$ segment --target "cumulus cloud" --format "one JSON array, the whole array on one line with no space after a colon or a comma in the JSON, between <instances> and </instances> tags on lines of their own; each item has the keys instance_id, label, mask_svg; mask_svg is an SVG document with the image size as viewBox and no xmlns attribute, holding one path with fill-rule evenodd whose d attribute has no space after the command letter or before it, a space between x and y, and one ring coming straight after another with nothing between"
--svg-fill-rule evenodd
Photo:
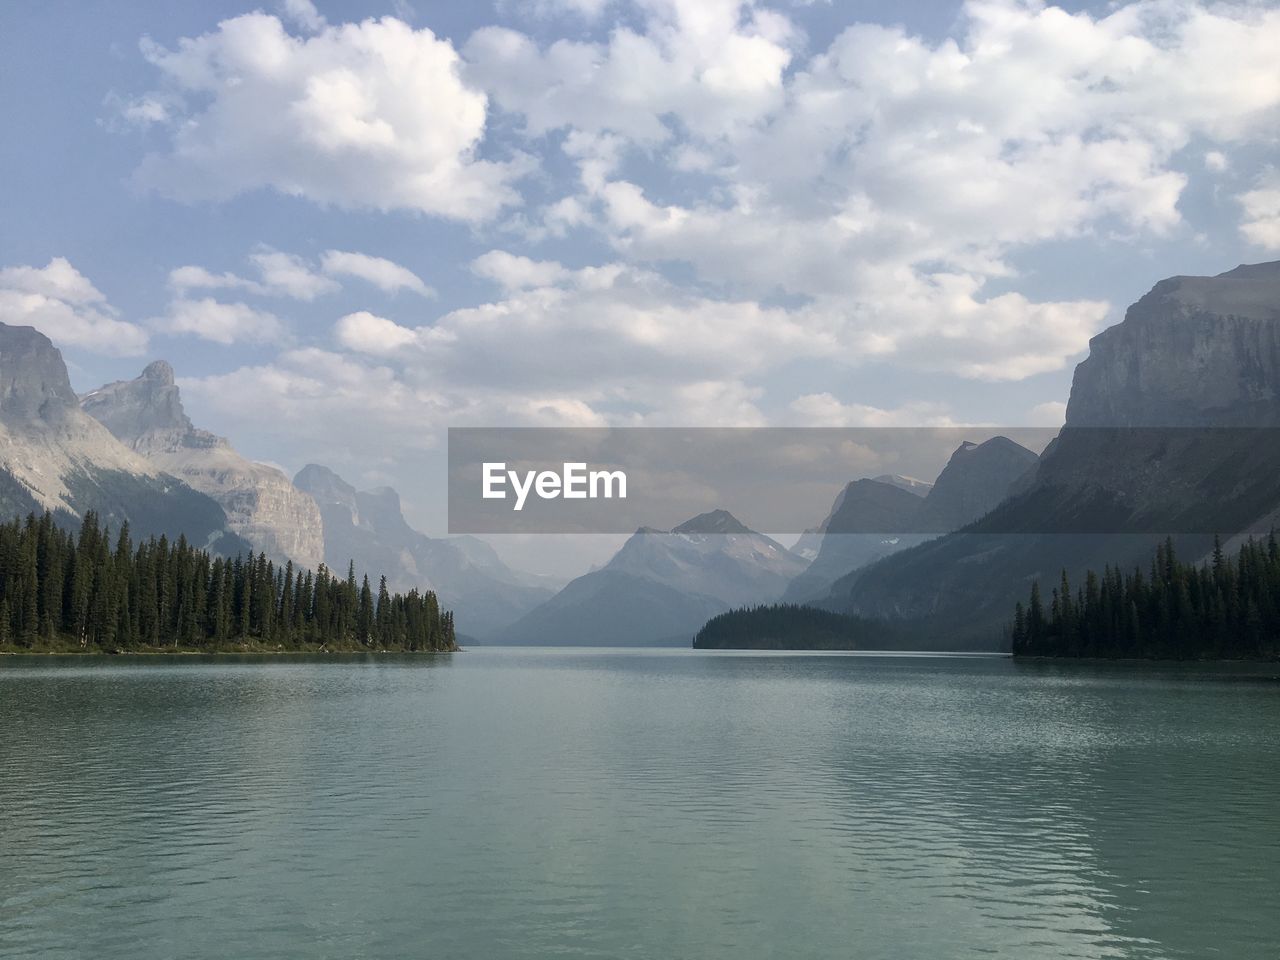
<instances>
[{"instance_id":1,"label":"cumulus cloud","mask_svg":"<svg viewBox=\"0 0 1280 960\"><path fill-rule=\"evenodd\" d=\"M253 308L241 302L225 303L210 298L194 299L179 298L172 302L164 316L153 319L151 323L155 329L172 334L190 334L209 341L227 345L239 342L273 342L282 339L284 327L280 319L273 314Z\"/></svg>"},{"instance_id":2,"label":"cumulus cloud","mask_svg":"<svg viewBox=\"0 0 1280 960\"><path fill-rule=\"evenodd\" d=\"M418 276L407 268L390 260L355 252L328 250L321 257L321 268L326 274L352 276L367 281L388 294L404 289L429 298L436 293Z\"/></svg>"},{"instance_id":3,"label":"cumulus cloud","mask_svg":"<svg viewBox=\"0 0 1280 960\"><path fill-rule=\"evenodd\" d=\"M492 281L505 289L514 290L553 285L569 276L569 271L560 263L553 261L536 261L530 258L494 249L472 261L471 268L477 275Z\"/></svg>"},{"instance_id":4,"label":"cumulus cloud","mask_svg":"<svg viewBox=\"0 0 1280 960\"><path fill-rule=\"evenodd\" d=\"M262 284L267 290L300 300L309 302L323 295L335 292L340 289L340 285L330 278L316 273L301 257L273 250L263 250L250 255L250 260L257 266L262 278Z\"/></svg>"},{"instance_id":5,"label":"cumulus cloud","mask_svg":"<svg viewBox=\"0 0 1280 960\"><path fill-rule=\"evenodd\" d=\"M605 43L558 40L544 51L528 36L503 27L487 27L475 32L465 46L470 78L491 92L503 108L522 115L529 132L536 135L563 128L596 132L610 129L647 143L660 143L672 136L672 121L702 134L723 134L760 119L784 102L783 75L793 55L789 47L794 32L789 22L778 14L738 0L705 0L699 3L673 3L666 0L648 0L637 4L645 26L641 32L620 21Z\"/></svg>"},{"instance_id":6,"label":"cumulus cloud","mask_svg":"<svg viewBox=\"0 0 1280 960\"><path fill-rule=\"evenodd\" d=\"M778 13L733 0L683 6L655 1L637 3L643 30L620 18L607 43L540 42L504 27L477 31L465 48L473 76L534 135L563 129L562 153L579 168L579 191L547 204L539 237L589 225L633 264L690 264L696 276L738 296L783 293L810 301L800 317L839 330L843 356L876 355L912 366L985 379L1016 379L1063 367L1107 318L1107 305L1093 300L1040 304L1018 293L987 293L992 280L1017 288L1012 256L1050 241L1116 233L1169 237L1185 229L1178 204L1188 179L1178 154L1198 137L1222 147L1270 138L1280 118L1280 79L1272 56L1280 37L1280 12L1259 6L1140 0L1099 15L1010 0L970 0L953 36L929 40L899 28L856 23L805 60L798 56L794 30ZM703 177L695 191L625 177L626 158L656 158L670 173ZM1251 216L1243 229L1257 243L1271 236L1269 192L1262 186L1241 198ZM472 266L517 278L515 261Z\"/></svg>"},{"instance_id":7,"label":"cumulus cloud","mask_svg":"<svg viewBox=\"0 0 1280 960\"><path fill-rule=\"evenodd\" d=\"M1241 225L1241 232L1250 242L1269 250L1280 250L1280 171L1270 170L1261 178L1253 189L1241 194L1238 198L1244 213L1244 219Z\"/></svg>"},{"instance_id":8,"label":"cumulus cloud","mask_svg":"<svg viewBox=\"0 0 1280 960\"><path fill-rule=\"evenodd\" d=\"M169 150L148 156L137 173L140 183L182 200L222 199L264 187L342 209L404 209L466 221L484 221L518 199L510 183L527 168L521 159L500 162L476 156L486 125L487 95L461 80L459 57L449 41L390 17L354 24L328 25L309 2L289 0L285 8L310 36L292 36L278 17L256 12L221 22L215 31L181 41L173 50L145 40L142 52L161 75L166 91L180 94L184 105L171 115Z\"/></svg>"},{"instance_id":9,"label":"cumulus cloud","mask_svg":"<svg viewBox=\"0 0 1280 960\"><path fill-rule=\"evenodd\" d=\"M360 353L376 355L392 355L407 346L417 343L419 338L417 333L390 320L365 311L360 311L342 317L336 325L335 334L340 343L349 349Z\"/></svg>"},{"instance_id":10,"label":"cumulus cloud","mask_svg":"<svg viewBox=\"0 0 1280 960\"><path fill-rule=\"evenodd\" d=\"M45 267L13 266L0 269L0 323L34 326L60 346L70 346L113 356L134 356L145 352L148 342L147 332L140 326L120 319L103 294L65 258L55 256Z\"/></svg>"}]
</instances>

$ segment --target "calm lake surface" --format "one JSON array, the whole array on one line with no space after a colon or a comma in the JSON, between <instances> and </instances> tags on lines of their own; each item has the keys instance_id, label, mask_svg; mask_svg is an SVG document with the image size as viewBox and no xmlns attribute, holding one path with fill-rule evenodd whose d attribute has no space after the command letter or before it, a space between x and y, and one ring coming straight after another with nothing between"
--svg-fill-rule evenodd
<instances>
[{"instance_id":1,"label":"calm lake surface","mask_svg":"<svg viewBox=\"0 0 1280 960\"><path fill-rule=\"evenodd\" d=\"M1005 659L724 654L683 650L477 649L451 656L251 660L10 658L0 661L0 956L115 958L207 957L622 958L1221 958L1275 960L1280 948L1280 683L1254 678L1280 669L1017 663Z\"/></svg>"}]
</instances>

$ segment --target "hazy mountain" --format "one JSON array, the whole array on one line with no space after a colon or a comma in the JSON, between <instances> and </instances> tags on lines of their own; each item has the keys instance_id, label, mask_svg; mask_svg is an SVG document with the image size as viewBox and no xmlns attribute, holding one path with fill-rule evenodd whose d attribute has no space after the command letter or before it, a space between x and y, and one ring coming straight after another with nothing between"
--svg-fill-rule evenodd
<instances>
[{"instance_id":1,"label":"hazy mountain","mask_svg":"<svg viewBox=\"0 0 1280 960\"><path fill-rule=\"evenodd\" d=\"M160 469L179 478L221 504L232 530L245 539L256 552L263 552L278 564L288 560L312 570L324 559L320 512L313 498L295 488L284 473L274 467L252 462L235 451L226 439L195 427L185 413L171 366L162 360L148 365L137 379L107 384L79 398L81 406L123 443Z\"/></svg>"},{"instance_id":2,"label":"hazy mountain","mask_svg":"<svg viewBox=\"0 0 1280 960\"><path fill-rule=\"evenodd\" d=\"M835 585L829 603L844 611L916 621L921 635L939 643L1000 645L999 628L1036 578L1049 587L1064 569L1077 580L1086 568L1147 562L1158 531L1217 530L1224 535L1264 524L1280 504L1280 447L1271 428L1280 425L1280 262L1241 267L1215 277L1180 277L1162 281L1127 311L1124 321L1092 339L1089 357L1076 368L1065 425L1021 490L981 521L963 531L917 547L853 574ZM1182 554L1204 550L1207 534L1183 534ZM1153 429L1206 427L1264 427L1258 430ZM1121 535L1097 532L1118 529L1137 531Z\"/></svg>"},{"instance_id":3,"label":"hazy mountain","mask_svg":"<svg viewBox=\"0 0 1280 960\"><path fill-rule=\"evenodd\" d=\"M885 474L871 478L875 481L892 485L922 497L926 496L935 484L931 482L898 474Z\"/></svg>"},{"instance_id":4,"label":"hazy mountain","mask_svg":"<svg viewBox=\"0 0 1280 960\"><path fill-rule=\"evenodd\" d=\"M361 492L327 467L309 463L295 476L293 484L312 498L320 510L325 562L342 575L353 560L358 571L374 577L385 575L392 590L435 589L443 607L453 610L460 634L477 639L487 639L554 594L554 590L535 577L509 569L489 545L473 537L431 538L413 529L404 518L398 494L388 486Z\"/></svg>"},{"instance_id":5,"label":"hazy mountain","mask_svg":"<svg viewBox=\"0 0 1280 960\"><path fill-rule=\"evenodd\" d=\"M977 444L965 441L953 454L933 485L909 478L885 477L853 481L841 492L823 525L816 555L809 567L793 580L781 598L787 603L807 603L825 597L837 580L872 563L960 527L986 514L1008 495L1038 461L1036 454L1002 436Z\"/></svg>"},{"instance_id":6,"label":"hazy mountain","mask_svg":"<svg viewBox=\"0 0 1280 960\"><path fill-rule=\"evenodd\" d=\"M50 509L66 519L93 510L115 530L127 519L135 536L184 534L194 543L224 554L247 550L246 544L229 530L223 508L120 443L104 426L81 410L61 355L47 337L30 327L0 324L0 510L7 515Z\"/></svg>"},{"instance_id":7,"label":"hazy mountain","mask_svg":"<svg viewBox=\"0 0 1280 960\"><path fill-rule=\"evenodd\" d=\"M793 553L810 562L816 559L821 551L823 537L832 519L840 509L849 488L848 484L837 496L826 518L816 527L807 529L790 549ZM933 486L930 482L911 477L895 474L884 474L870 479L877 483L890 485L922 497L926 495ZM881 543L886 542L883 537L876 537L874 542Z\"/></svg>"},{"instance_id":8,"label":"hazy mountain","mask_svg":"<svg viewBox=\"0 0 1280 960\"><path fill-rule=\"evenodd\" d=\"M506 642L537 644L633 644L679 640L686 642L709 617L736 606L778 599L788 582L806 565L803 560L772 539L749 529L726 511L718 510L697 516L668 532L641 527L604 567L574 580L557 594L502 633Z\"/></svg>"}]
</instances>

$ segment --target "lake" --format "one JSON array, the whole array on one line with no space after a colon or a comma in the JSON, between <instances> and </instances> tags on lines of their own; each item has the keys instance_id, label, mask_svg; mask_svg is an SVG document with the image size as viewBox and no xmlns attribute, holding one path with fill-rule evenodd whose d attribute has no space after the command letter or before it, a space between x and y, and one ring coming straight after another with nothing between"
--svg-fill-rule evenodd
<instances>
[{"instance_id":1,"label":"lake","mask_svg":"<svg viewBox=\"0 0 1280 960\"><path fill-rule=\"evenodd\" d=\"M1280 667L1057 664L996 658L700 653L684 650L474 648L459 655L277 658L0 658L0 956L110 958L725 958L1266 958L1280 956L1280 689Z\"/></svg>"}]
</instances>

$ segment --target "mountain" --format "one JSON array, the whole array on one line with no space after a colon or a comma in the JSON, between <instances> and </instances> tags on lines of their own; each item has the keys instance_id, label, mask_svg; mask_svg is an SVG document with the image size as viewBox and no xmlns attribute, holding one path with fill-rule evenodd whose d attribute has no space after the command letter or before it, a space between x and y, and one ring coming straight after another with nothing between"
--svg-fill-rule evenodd
<instances>
[{"instance_id":1,"label":"mountain","mask_svg":"<svg viewBox=\"0 0 1280 960\"><path fill-rule=\"evenodd\" d=\"M281 470L246 459L232 448L227 440L194 426L185 413L171 365L161 360L148 365L137 379L109 383L79 398L81 408L108 429L116 438L158 468L217 501L226 514L230 528L257 552L282 565L287 559L304 568L315 569L325 556L319 508L311 497L295 488Z\"/></svg>"},{"instance_id":2,"label":"mountain","mask_svg":"<svg viewBox=\"0 0 1280 960\"><path fill-rule=\"evenodd\" d=\"M1091 339L1089 356L1076 368L1064 427L1021 490L981 520L958 533L915 547L838 581L825 604L841 611L914 622L925 643L1001 647L1000 629L1034 580L1051 587L1064 569L1077 583L1086 570L1146 563L1162 534L1175 533L1182 556L1204 555L1215 531L1225 535L1261 527L1280 507L1280 448L1274 428L1280 424L1280 262L1241 267L1214 277L1178 277L1160 282L1128 310L1123 321Z\"/></svg>"},{"instance_id":3,"label":"mountain","mask_svg":"<svg viewBox=\"0 0 1280 960\"><path fill-rule=\"evenodd\" d=\"M453 611L460 631L471 638L486 640L553 595L554 590L536 578L509 569L489 545L473 537L431 538L413 529L404 518L398 493L388 486L361 492L327 467L309 463L295 477L292 483L318 505L325 563L342 575L353 561L358 571L374 577L385 573L390 589L405 591L412 588L435 590L442 606Z\"/></svg>"},{"instance_id":4,"label":"mountain","mask_svg":"<svg viewBox=\"0 0 1280 960\"><path fill-rule=\"evenodd\" d=\"M103 523L117 530L127 520L136 538L164 535L174 538L183 533L195 545L228 555L247 550L247 545L229 529L224 511L215 501L182 483L119 442L106 428L81 410L61 355L48 338L31 327L0 324L0 511L7 516L48 509L55 512L63 523L95 510Z\"/></svg>"},{"instance_id":5,"label":"mountain","mask_svg":"<svg viewBox=\"0 0 1280 960\"><path fill-rule=\"evenodd\" d=\"M824 598L837 580L876 561L963 526L988 513L1018 484L1039 460L1033 452L1000 435L979 444L965 441L953 454L933 485L913 480L909 485L894 481L908 478L885 477L853 481L840 493L823 527L817 553L809 567L793 580L781 598L784 603L808 603Z\"/></svg>"},{"instance_id":6,"label":"mountain","mask_svg":"<svg viewBox=\"0 0 1280 960\"><path fill-rule=\"evenodd\" d=\"M892 485L922 497L927 496L934 484L930 482L907 476L896 474L885 474L871 478L878 482Z\"/></svg>"},{"instance_id":7,"label":"mountain","mask_svg":"<svg viewBox=\"0 0 1280 960\"><path fill-rule=\"evenodd\" d=\"M849 487L847 485L837 496L827 516L819 526L805 530L790 550L801 558L811 562L816 559L821 551L823 538L833 517L839 510ZM916 478L894 474L884 474L870 479L877 483L890 485L922 497L926 495L934 484ZM876 538L876 542L882 542L882 538Z\"/></svg>"},{"instance_id":8,"label":"mountain","mask_svg":"<svg viewBox=\"0 0 1280 960\"><path fill-rule=\"evenodd\" d=\"M803 560L767 536L752 531L726 511L716 510L693 518L667 532L641 527L605 566L572 581L564 589L503 632L503 640L514 643L627 645L680 640L686 642L708 618L734 607L777 599L790 581L805 565Z\"/></svg>"}]
</instances>

